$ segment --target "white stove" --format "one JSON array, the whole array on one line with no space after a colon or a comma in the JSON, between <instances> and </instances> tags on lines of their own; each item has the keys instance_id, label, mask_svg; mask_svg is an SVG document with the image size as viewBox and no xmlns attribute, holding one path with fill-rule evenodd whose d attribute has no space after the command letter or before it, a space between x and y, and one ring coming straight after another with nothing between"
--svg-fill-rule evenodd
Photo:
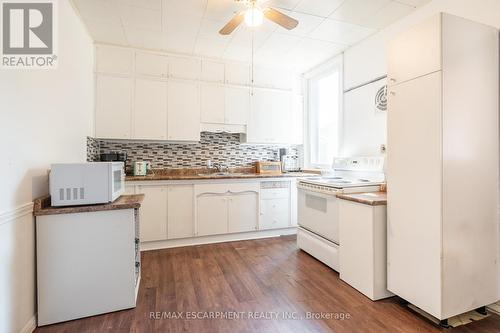
<instances>
[{"instance_id":1,"label":"white stove","mask_svg":"<svg viewBox=\"0 0 500 333\"><path fill-rule=\"evenodd\" d=\"M384 163L384 157L357 157L353 158L335 158L333 165L333 171L322 176L302 178L298 180L298 230L297 241L298 247L310 254L334 269L338 271L339 225L337 193L346 193L376 192L385 181L385 176L383 171Z\"/></svg>"}]
</instances>

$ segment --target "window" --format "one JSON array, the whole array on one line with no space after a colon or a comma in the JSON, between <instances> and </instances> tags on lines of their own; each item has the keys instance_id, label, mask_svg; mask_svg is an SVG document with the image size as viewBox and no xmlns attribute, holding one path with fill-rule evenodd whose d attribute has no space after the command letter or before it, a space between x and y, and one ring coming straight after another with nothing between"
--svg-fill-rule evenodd
<instances>
[{"instance_id":1,"label":"window","mask_svg":"<svg viewBox=\"0 0 500 333\"><path fill-rule=\"evenodd\" d=\"M306 142L308 155L308 165L312 167L325 168L331 167L334 157L338 156L340 144L341 118L342 94L342 74L341 61L337 60L312 73L308 80L308 104L307 121L308 125Z\"/></svg>"}]
</instances>

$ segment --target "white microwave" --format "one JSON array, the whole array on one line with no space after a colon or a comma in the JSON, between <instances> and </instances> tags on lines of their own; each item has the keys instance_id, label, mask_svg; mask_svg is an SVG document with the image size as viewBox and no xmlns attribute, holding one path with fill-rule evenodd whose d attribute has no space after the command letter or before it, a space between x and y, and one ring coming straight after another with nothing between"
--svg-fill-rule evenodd
<instances>
[{"instance_id":1,"label":"white microwave","mask_svg":"<svg viewBox=\"0 0 500 333\"><path fill-rule=\"evenodd\" d=\"M76 205L99 204L112 202L124 193L124 166L123 162L90 162L86 163L52 164L49 179L49 183L52 206L65 206Z\"/></svg>"}]
</instances>

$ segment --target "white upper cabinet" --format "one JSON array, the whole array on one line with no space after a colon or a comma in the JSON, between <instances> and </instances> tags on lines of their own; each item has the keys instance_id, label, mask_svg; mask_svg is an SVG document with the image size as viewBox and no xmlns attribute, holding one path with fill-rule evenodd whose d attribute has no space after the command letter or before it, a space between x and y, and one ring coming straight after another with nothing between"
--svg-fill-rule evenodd
<instances>
[{"instance_id":1,"label":"white upper cabinet","mask_svg":"<svg viewBox=\"0 0 500 333\"><path fill-rule=\"evenodd\" d=\"M207 60L203 60L201 70L201 80L205 81L221 83L224 83L225 75L225 68L224 63L216 62Z\"/></svg>"},{"instance_id":2,"label":"white upper cabinet","mask_svg":"<svg viewBox=\"0 0 500 333\"><path fill-rule=\"evenodd\" d=\"M271 69L272 68L257 67L254 71L254 80L255 86L259 87L272 88L280 89L291 90L294 84L293 77L289 72L281 70Z\"/></svg>"},{"instance_id":3,"label":"white upper cabinet","mask_svg":"<svg viewBox=\"0 0 500 333\"><path fill-rule=\"evenodd\" d=\"M167 82L143 79L136 79L134 105L134 126L133 139L158 140L167 140Z\"/></svg>"},{"instance_id":4,"label":"white upper cabinet","mask_svg":"<svg viewBox=\"0 0 500 333\"><path fill-rule=\"evenodd\" d=\"M201 70L201 61L197 59L192 58L176 57L169 57L169 77L175 78L197 80L200 78Z\"/></svg>"},{"instance_id":5,"label":"white upper cabinet","mask_svg":"<svg viewBox=\"0 0 500 333\"><path fill-rule=\"evenodd\" d=\"M96 81L96 102L95 125L95 135L99 138L122 139L131 139L131 100L133 79L127 78L108 76L98 74Z\"/></svg>"},{"instance_id":6,"label":"white upper cabinet","mask_svg":"<svg viewBox=\"0 0 500 333\"><path fill-rule=\"evenodd\" d=\"M208 123L216 123L221 124L225 123L225 90L223 85L218 84L202 83L200 86L201 114L201 122Z\"/></svg>"},{"instance_id":7,"label":"white upper cabinet","mask_svg":"<svg viewBox=\"0 0 500 333\"><path fill-rule=\"evenodd\" d=\"M129 49L113 47L103 46L100 45L96 47L96 71L100 73L116 74L120 74L127 75L132 73L133 69L133 51Z\"/></svg>"},{"instance_id":8,"label":"white upper cabinet","mask_svg":"<svg viewBox=\"0 0 500 333\"><path fill-rule=\"evenodd\" d=\"M225 67L226 68L225 73L225 82L229 84L242 85L248 85L250 82L250 66L243 64L227 63Z\"/></svg>"},{"instance_id":9,"label":"white upper cabinet","mask_svg":"<svg viewBox=\"0 0 500 333\"><path fill-rule=\"evenodd\" d=\"M224 105L225 111L225 123L233 125L247 125L250 109L250 88L246 87L233 87L227 86L225 89L225 101Z\"/></svg>"},{"instance_id":10,"label":"white upper cabinet","mask_svg":"<svg viewBox=\"0 0 500 333\"><path fill-rule=\"evenodd\" d=\"M199 86L197 82L187 81L170 80L168 83L168 94L167 98L168 108L168 140L191 141L200 141L200 109Z\"/></svg>"},{"instance_id":11,"label":"white upper cabinet","mask_svg":"<svg viewBox=\"0 0 500 333\"><path fill-rule=\"evenodd\" d=\"M194 208L193 201L193 185L168 185L168 238L171 239L193 237L194 235L194 216L193 212Z\"/></svg>"},{"instance_id":12,"label":"white upper cabinet","mask_svg":"<svg viewBox=\"0 0 500 333\"><path fill-rule=\"evenodd\" d=\"M435 15L422 23L400 34L388 44L388 84L392 86L441 69L441 15Z\"/></svg>"},{"instance_id":13,"label":"white upper cabinet","mask_svg":"<svg viewBox=\"0 0 500 333\"><path fill-rule=\"evenodd\" d=\"M168 75L168 58L165 56L155 54L138 52L136 53L135 70L136 75L142 75L149 76L166 78Z\"/></svg>"},{"instance_id":14,"label":"white upper cabinet","mask_svg":"<svg viewBox=\"0 0 500 333\"><path fill-rule=\"evenodd\" d=\"M260 143L281 144L290 142L290 132L292 108L291 105L291 92L263 89L254 89L254 93L251 102L252 105L247 128L246 143Z\"/></svg>"}]
</instances>

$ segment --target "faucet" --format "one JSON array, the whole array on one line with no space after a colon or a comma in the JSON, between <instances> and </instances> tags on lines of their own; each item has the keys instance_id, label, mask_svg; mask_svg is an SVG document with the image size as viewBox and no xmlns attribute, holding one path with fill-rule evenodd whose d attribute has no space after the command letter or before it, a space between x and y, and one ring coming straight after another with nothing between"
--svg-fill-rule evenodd
<instances>
[{"instance_id":1,"label":"faucet","mask_svg":"<svg viewBox=\"0 0 500 333\"><path fill-rule=\"evenodd\" d=\"M208 169L212 169L213 168L217 170L217 172L221 173L225 172L229 172L229 167L220 163L213 163L210 161L207 162L207 167Z\"/></svg>"}]
</instances>

